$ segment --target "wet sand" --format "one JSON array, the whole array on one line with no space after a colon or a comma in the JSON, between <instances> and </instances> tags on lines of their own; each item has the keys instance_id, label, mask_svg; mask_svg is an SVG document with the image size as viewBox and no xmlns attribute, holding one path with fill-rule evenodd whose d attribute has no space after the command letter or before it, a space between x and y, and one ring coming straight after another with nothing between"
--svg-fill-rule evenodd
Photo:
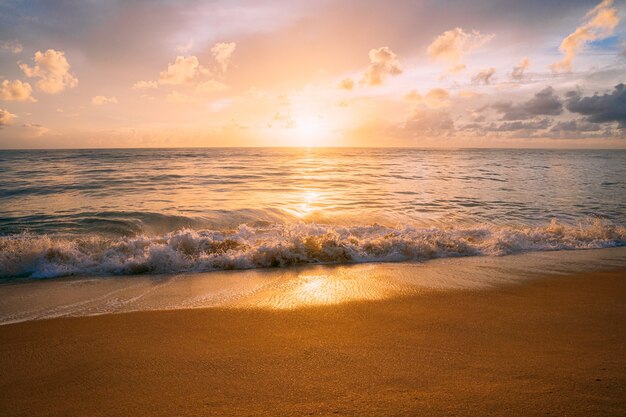
<instances>
[{"instance_id":1,"label":"wet sand","mask_svg":"<svg viewBox=\"0 0 626 417\"><path fill-rule=\"evenodd\" d=\"M86 416L311 415L520 415L617 416L626 414L626 269L547 277L493 289L429 291L414 296L285 310L225 308L144 312L33 321L0 326L0 416Z\"/></svg>"}]
</instances>

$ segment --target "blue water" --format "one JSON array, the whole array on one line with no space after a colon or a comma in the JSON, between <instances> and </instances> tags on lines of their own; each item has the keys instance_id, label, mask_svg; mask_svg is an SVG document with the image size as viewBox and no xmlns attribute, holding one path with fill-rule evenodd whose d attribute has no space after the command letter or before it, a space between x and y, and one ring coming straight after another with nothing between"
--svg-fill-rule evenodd
<instances>
[{"instance_id":1,"label":"blue water","mask_svg":"<svg viewBox=\"0 0 626 417\"><path fill-rule=\"evenodd\" d=\"M572 150L460 150L296 148L292 149L213 149L0 151L0 277L50 277L66 275L125 274L286 266L294 264L413 260L469 255L500 255L531 250L579 249L625 245L626 241L626 151Z\"/></svg>"}]
</instances>

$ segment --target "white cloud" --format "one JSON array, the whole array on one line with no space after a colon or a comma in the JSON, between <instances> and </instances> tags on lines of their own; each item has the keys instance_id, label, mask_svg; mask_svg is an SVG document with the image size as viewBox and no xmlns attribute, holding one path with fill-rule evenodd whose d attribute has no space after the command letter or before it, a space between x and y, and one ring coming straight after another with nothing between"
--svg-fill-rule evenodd
<instances>
[{"instance_id":1,"label":"white cloud","mask_svg":"<svg viewBox=\"0 0 626 417\"><path fill-rule=\"evenodd\" d=\"M78 80L73 74L69 72L70 66L63 51L57 51L53 49L49 49L44 53L37 51L33 58L35 65L31 67L25 63L20 63L19 66L27 77L32 78L39 78L36 85L38 89L46 93L53 94L61 92L66 88L73 88L78 84Z\"/></svg>"},{"instance_id":2,"label":"white cloud","mask_svg":"<svg viewBox=\"0 0 626 417\"><path fill-rule=\"evenodd\" d=\"M38 101L31 96L32 91L32 87L29 83L18 80L11 81L7 80L3 80L0 86L0 99L7 101L30 101L34 102Z\"/></svg>"},{"instance_id":3,"label":"white cloud","mask_svg":"<svg viewBox=\"0 0 626 417\"><path fill-rule=\"evenodd\" d=\"M230 61L234 52L236 48L236 42L231 42L229 43L217 43L212 47L211 51L215 59L218 63L222 71L225 72L230 64Z\"/></svg>"}]
</instances>

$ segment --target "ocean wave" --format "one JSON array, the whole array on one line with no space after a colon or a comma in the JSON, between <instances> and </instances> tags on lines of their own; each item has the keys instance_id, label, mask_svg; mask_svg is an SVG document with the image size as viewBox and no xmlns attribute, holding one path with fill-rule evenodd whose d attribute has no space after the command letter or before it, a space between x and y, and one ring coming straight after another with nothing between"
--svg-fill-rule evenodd
<instances>
[{"instance_id":1,"label":"ocean wave","mask_svg":"<svg viewBox=\"0 0 626 417\"><path fill-rule=\"evenodd\" d=\"M556 220L542 227L506 227L490 226L455 228L420 228L409 226L394 228L377 225L367 226L336 226L304 223L263 225L255 227L244 224L232 230L199 230L185 229L157 236L144 235L112 238L98 235L74 236L40 235L28 233L0 237L0 278L22 277L45 278L72 275L122 275L148 273L166 273L278 267L306 264L418 261L436 258L481 255L503 255L529 251L566 250L600 248L626 245L626 226L596 219L579 223L575 226L560 224Z\"/></svg>"}]
</instances>

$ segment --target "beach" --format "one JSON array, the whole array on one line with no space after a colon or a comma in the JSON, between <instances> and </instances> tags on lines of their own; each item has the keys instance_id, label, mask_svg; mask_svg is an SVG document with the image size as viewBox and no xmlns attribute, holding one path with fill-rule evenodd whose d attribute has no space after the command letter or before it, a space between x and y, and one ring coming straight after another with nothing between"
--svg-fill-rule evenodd
<instances>
[{"instance_id":1,"label":"beach","mask_svg":"<svg viewBox=\"0 0 626 417\"><path fill-rule=\"evenodd\" d=\"M623 1L607 0L522 2L509 0L460 2L355 0L307 2L276 0L208 1L0 1L0 417L392 416L477 417L501 416L626 417L626 7Z\"/></svg>"},{"instance_id":2,"label":"beach","mask_svg":"<svg viewBox=\"0 0 626 417\"><path fill-rule=\"evenodd\" d=\"M509 416L513 415L620 416L626 414L626 336L623 330L626 314L626 233L623 195L626 152L602 151L361 149L180 148L168 149L9 151L0 154L0 192L3 204L0 219L0 416L257 416L348 415Z\"/></svg>"},{"instance_id":3,"label":"beach","mask_svg":"<svg viewBox=\"0 0 626 417\"><path fill-rule=\"evenodd\" d=\"M286 309L250 308L208 308L166 311L149 311L30 321L0 326L0 414L4 416L65 415L114 416L164 415L520 415L617 416L626 413L626 373L624 321L626 317L626 267L599 271L547 275L535 274L531 280L484 289L429 290L413 295Z\"/></svg>"}]
</instances>

